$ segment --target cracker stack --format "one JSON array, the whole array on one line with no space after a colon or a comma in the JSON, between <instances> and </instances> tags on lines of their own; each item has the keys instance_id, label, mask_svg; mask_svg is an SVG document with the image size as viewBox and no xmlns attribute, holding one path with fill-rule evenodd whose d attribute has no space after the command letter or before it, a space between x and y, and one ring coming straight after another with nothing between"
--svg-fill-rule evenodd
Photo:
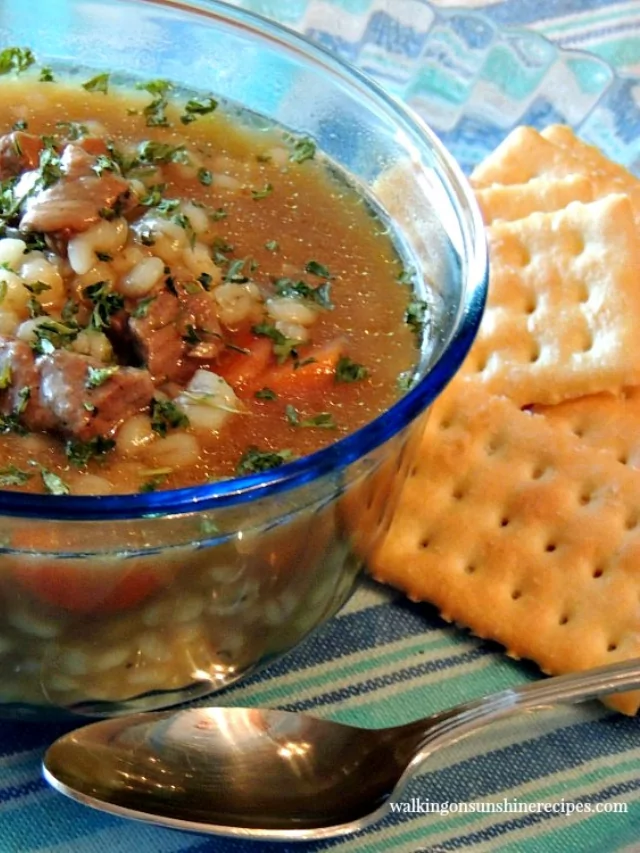
<instances>
[{"instance_id":1,"label":"cracker stack","mask_svg":"<svg viewBox=\"0 0 640 853\"><path fill-rule=\"evenodd\" d=\"M541 133L520 127L473 172L472 179L486 221L491 265L488 305L479 335L460 373L437 403L404 457L391 500L377 501L373 493L365 510L348 506L356 530L373 530L378 505L383 506L384 524L365 551L371 575L404 591L413 599L433 602L444 616L504 645L510 655L532 659L547 673L560 674L640 655L640 181L579 139L567 127L553 126ZM640 691L609 699L616 708L633 715L640 706ZM388 499L389 471L384 470L378 480Z\"/></svg>"}]
</instances>

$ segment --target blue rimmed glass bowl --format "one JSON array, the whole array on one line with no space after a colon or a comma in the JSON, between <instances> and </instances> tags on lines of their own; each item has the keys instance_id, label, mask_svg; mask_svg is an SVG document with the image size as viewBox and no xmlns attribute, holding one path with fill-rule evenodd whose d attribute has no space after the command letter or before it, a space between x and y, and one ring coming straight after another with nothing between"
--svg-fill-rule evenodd
<instances>
[{"instance_id":1,"label":"blue rimmed glass bowl","mask_svg":"<svg viewBox=\"0 0 640 853\"><path fill-rule=\"evenodd\" d=\"M418 369L419 381L401 400L364 428L321 451L266 473L194 488L137 495L94 497L57 497L0 492L0 707L5 714L36 716L55 709L102 716L164 706L217 691L290 648L344 604L360 569L344 517L345 500L386 459L399 452L413 424L455 373L476 334L486 294L487 263L482 224L471 193L454 161L426 126L366 78L305 39L240 10L212 2L161 0L69 0L55 5L59 16L52 20L48 0L35 0L26 20L20 0L4 0L0 14L0 44L28 44L48 64L125 71L137 78L169 77L189 89L212 91L300 134L314 137L327 156L345 170L374 202L397 196L400 236L421 278L428 282L431 326ZM83 611L32 596L30 579L58 588L79 583L86 591Z\"/></svg>"}]
</instances>

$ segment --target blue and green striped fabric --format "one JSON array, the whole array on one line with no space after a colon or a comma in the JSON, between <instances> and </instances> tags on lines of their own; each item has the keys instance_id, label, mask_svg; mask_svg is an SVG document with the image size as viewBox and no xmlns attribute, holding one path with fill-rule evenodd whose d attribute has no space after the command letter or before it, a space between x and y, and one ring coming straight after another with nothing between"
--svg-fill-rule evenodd
<instances>
[{"instance_id":1,"label":"blue and green striped fabric","mask_svg":"<svg viewBox=\"0 0 640 853\"><path fill-rule=\"evenodd\" d=\"M640 850L640 721L613 714L595 704L545 713L502 724L435 756L403 798L405 802L502 804L504 810L419 814L399 811L372 830L344 840L313 844L264 844L186 834L112 818L66 800L47 787L39 774L43 749L68 726L0 722L0 853L104 853L152 853L259 853L333 849L344 853L404 853L466 850L502 853L627 853ZM495 141L491 134L479 134L465 99L478 96L478 86L494 85L511 43L505 29L525 27L549 38L547 75L564 63L585 102L576 124L635 168L640 154L640 79L640 8L638 0L617 3L593 0L509 0L484 6L477 32L485 32L495 52L489 63L485 56L472 90L435 88L429 62L435 39L445 46L451 27L434 27L434 11L420 0L244 0L238 3L300 30L366 68L384 84L428 115L467 168ZM394 725L485 693L539 677L534 667L504 658L497 647L444 623L430 606L414 604L367 581L341 613L294 652L258 676L228 690L215 703L292 708L364 726ZM571 814L505 811L503 805L515 802L590 804L591 811ZM541 121L574 106L549 99L541 106L530 98L523 117ZM631 79L612 80L606 64L575 53L558 53L553 44L567 50L589 50ZM626 804L626 813L597 811L597 805ZM457 92L462 102L435 110ZM52 16L65 1L51 0ZM485 50L477 41L468 52ZM510 80L499 80L504 95Z\"/></svg>"}]
</instances>

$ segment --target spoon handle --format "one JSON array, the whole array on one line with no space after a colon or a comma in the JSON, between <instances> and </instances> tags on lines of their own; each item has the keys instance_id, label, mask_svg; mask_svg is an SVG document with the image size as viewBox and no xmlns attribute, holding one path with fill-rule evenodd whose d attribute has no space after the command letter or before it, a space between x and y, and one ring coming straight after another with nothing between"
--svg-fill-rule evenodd
<instances>
[{"instance_id":1,"label":"spoon handle","mask_svg":"<svg viewBox=\"0 0 640 853\"><path fill-rule=\"evenodd\" d=\"M624 690L640 688L640 659L637 658L579 672L545 679L519 687L505 690L455 707L449 710L403 726L401 731L414 743L418 751L409 768L409 773L413 774L421 763L438 748L450 744L495 721L524 712L548 708L558 704L574 704Z\"/></svg>"}]
</instances>

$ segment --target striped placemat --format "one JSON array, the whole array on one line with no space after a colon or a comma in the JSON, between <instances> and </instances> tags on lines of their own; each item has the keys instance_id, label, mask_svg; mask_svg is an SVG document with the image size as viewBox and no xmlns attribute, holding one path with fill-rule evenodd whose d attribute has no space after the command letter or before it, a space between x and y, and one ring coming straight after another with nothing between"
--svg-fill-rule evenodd
<instances>
[{"instance_id":1,"label":"striped placemat","mask_svg":"<svg viewBox=\"0 0 640 853\"><path fill-rule=\"evenodd\" d=\"M105 853L148 853L259 853L335 849L343 853L436 853L464 849L494 853L595 853L640 850L640 726L637 721L609 713L596 703L506 722L435 756L403 797L398 811L372 830L342 841L313 844L260 844L180 833L113 818L66 800L47 787L40 775L40 760L45 747L69 726L0 722L0 853ZM414 604L367 581L342 612L294 652L265 672L215 698L216 705L275 706L301 710L363 726L394 725L480 695L539 677L535 668L506 659L497 647L445 624L431 607ZM589 49L625 74L640 74L640 4L635 0L615 4L601 0L510 0L481 6L491 27L527 26L566 49ZM367 39L366 59L383 84L397 87L398 69L411 51L406 10L424 5L418 0L244 0L240 4L305 31L313 5L313 36L340 49L351 50L344 33ZM640 82L624 84L624 125L629 131L623 154L630 161L640 119L629 105L640 98ZM452 141L470 164L488 141L475 138L466 124ZM515 811L516 804L556 804L556 811ZM607 123L606 111L590 129L597 134ZM64 0L51 0L52 16ZM376 26L358 30L363 19ZM439 805L439 812L418 812ZM475 811L460 811L473 803ZM438 4L450 10L451 1Z\"/></svg>"}]
</instances>

